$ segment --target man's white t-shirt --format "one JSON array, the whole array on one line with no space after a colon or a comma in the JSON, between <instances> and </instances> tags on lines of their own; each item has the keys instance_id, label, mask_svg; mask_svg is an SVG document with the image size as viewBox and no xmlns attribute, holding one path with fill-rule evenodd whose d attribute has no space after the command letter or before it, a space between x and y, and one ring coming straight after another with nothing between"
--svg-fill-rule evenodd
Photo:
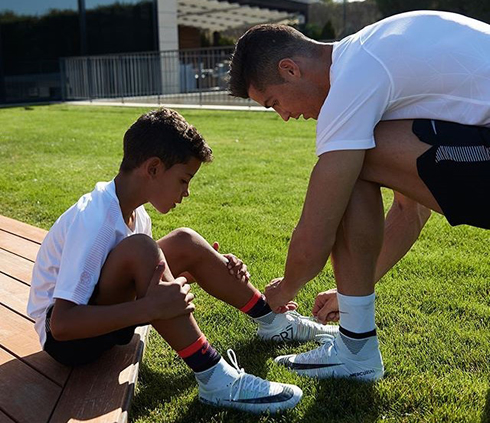
<instances>
[{"instance_id":1,"label":"man's white t-shirt","mask_svg":"<svg viewBox=\"0 0 490 423\"><path fill-rule=\"evenodd\" d=\"M331 88L319 114L317 125L317 155L336 150L369 149L375 146L373 131L379 121L384 120L425 118L449 121L463 124L490 127L490 25L457 14L442 12L419 11L396 15L369 26L333 45L330 79Z\"/></svg>"},{"instance_id":2,"label":"man's white t-shirt","mask_svg":"<svg viewBox=\"0 0 490 423\"><path fill-rule=\"evenodd\" d=\"M40 338L41 346L46 342L45 320L46 311L50 305L54 304L55 299L63 299L79 304L88 304L98 280L102 268L110 251L123 239L133 234L142 233L151 237L151 221L143 205L135 209L135 230L131 231L124 221L116 193L114 179L110 182L99 182L93 191L83 196L57 220L48 233L41 246L34 266L27 312L35 321L35 328Z\"/></svg>"}]
</instances>

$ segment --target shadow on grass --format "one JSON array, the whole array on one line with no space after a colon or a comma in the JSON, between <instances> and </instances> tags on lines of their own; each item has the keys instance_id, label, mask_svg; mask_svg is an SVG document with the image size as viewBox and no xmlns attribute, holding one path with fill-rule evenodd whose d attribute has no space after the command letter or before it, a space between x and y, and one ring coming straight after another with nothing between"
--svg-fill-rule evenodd
<instances>
[{"instance_id":1,"label":"shadow on grass","mask_svg":"<svg viewBox=\"0 0 490 423\"><path fill-rule=\"evenodd\" d=\"M137 395L134 399L130 411L130 422L140 418L149 418L148 414L149 410L157 409L161 403L170 402L172 398L178 396L184 391L195 386L196 382L194 377L191 373L187 372L176 377L175 374L163 374L152 370L144 363L140 363L140 376L145 382L139 385L139 390Z\"/></svg>"},{"instance_id":2,"label":"shadow on grass","mask_svg":"<svg viewBox=\"0 0 490 423\"><path fill-rule=\"evenodd\" d=\"M316 381L302 378L301 383L307 403L300 403L298 410L292 410L273 416L260 417L248 413L222 408L211 407L200 403L197 396L189 403L188 402L175 421L176 423L201 422L237 422L244 423L262 421L284 423L303 422L307 423L316 422L350 422L357 422L369 423L379 420L380 408L380 402L374 385L359 382L344 380L332 380ZM189 373L176 379L173 375L164 376L160 373L153 372L143 365L145 385L140 391L136 399L137 406L132 408L131 421L141 418L149 417L148 411L157 408L159 403L171 401L173 397L180 395L184 390L192 389L196 383L193 376ZM268 372L267 360L279 354L281 346L277 344L258 342L255 338L234 344L234 349L241 367L255 375L265 378ZM220 352L226 357L226 351L221 346L215 345Z\"/></svg>"},{"instance_id":3,"label":"shadow on grass","mask_svg":"<svg viewBox=\"0 0 490 423\"><path fill-rule=\"evenodd\" d=\"M380 420L380 403L377 392L374 384L342 379L319 381L317 391L313 403L306 411L302 418L303 422L325 422L346 423L359 422L368 423Z\"/></svg>"},{"instance_id":4,"label":"shadow on grass","mask_svg":"<svg viewBox=\"0 0 490 423\"><path fill-rule=\"evenodd\" d=\"M487 395L485 407L483 411L481 422L482 423L490 423L490 388L487 393Z\"/></svg>"}]
</instances>

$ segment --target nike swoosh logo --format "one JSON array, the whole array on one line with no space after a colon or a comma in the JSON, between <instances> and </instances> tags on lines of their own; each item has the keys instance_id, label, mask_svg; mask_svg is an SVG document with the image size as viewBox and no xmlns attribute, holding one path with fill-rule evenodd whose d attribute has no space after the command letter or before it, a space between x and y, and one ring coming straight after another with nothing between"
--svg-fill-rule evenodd
<instances>
[{"instance_id":1,"label":"nike swoosh logo","mask_svg":"<svg viewBox=\"0 0 490 423\"><path fill-rule=\"evenodd\" d=\"M262 397L256 398L243 399L231 400L232 401L224 400L227 402L239 403L258 404L274 403L287 401L292 398L294 394L292 389L286 386L281 393L271 396Z\"/></svg>"},{"instance_id":2,"label":"nike swoosh logo","mask_svg":"<svg viewBox=\"0 0 490 423\"><path fill-rule=\"evenodd\" d=\"M309 370L325 368L340 366L344 364L345 363L327 363L323 364L317 363L319 364L299 363L295 363L285 359L286 360L281 360L279 363L290 369L295 370Z\"/></svg>"}]
</instances>

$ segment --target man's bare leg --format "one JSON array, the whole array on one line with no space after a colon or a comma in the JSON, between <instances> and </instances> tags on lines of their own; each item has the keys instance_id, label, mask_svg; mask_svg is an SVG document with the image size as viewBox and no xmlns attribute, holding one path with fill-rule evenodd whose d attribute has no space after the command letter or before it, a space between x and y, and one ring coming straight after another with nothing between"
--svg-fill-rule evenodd
<instances>
[{"instance_id":1,"label":"man's bare leg","mask_svg":"<svg viewBox=\"0 0 490 423\"><path fill-rule=\"evenodd\" d=\"M428 150L431 146L419 140L412 130L413 120L408 120L379 122L375 130L376 147L366 151L365 160L360 178L366 181L377 183L381 186L390 188L399 193L419 203L432 210L441 213L441 209L432 194L418 174L417 165L417 159Z\"/></svg>"},{"instance_id":2,"label":"man's bare leg","mask_svg":"<svg viewBox=\"0 0 490 423\"><path fill-rule=\"evenodd\" d=\"M383 207L380 190L377 184L359 180L354 188L350 201L337 232L336 239L331 255L331 259L334 271L338 291L344 295L357 296L371 295L374 291L376 265L383 240L383 228L384 224Z\"/></svg>"},{"instance_id":3,"label":"man's bare leg","mask_svg":"<svg viewBox=\"0 0 490 423\"><path fill-rule=\"evenodd\" d=\"M334 246L331 255L337 285L340 316L340 326L339 333L320 348L298 355L277 357L276 361L302 375L320 378L345 377L371 381L381 378L384 371L376 333L375 316L374 280L377 260L382 245L384 217L380 189L377 184L358 180L353 190L351 198L337 232Z\"/></svg>"},{"instance_id":4,"label":"man's bare leg","mask_svg":"<svg viewBox=\"0 0 490 423\"><path fill-rule=\"evenodd\" d=\"M441 212L440 207L418 174L416 162L418 157L429 149L431 145L421 142L412 131L413 120L380 122L375 130L376 148L366 151L366 156L361 175L362 179L394 189L394 200L385 220L383 244L378 260L374 278L375 283L398 262L411 248L431 214L431 210ZM339 320L337 296L335 289L319 293L314 303L313 314L322 322Z\"/></svg>"}]
</instances>

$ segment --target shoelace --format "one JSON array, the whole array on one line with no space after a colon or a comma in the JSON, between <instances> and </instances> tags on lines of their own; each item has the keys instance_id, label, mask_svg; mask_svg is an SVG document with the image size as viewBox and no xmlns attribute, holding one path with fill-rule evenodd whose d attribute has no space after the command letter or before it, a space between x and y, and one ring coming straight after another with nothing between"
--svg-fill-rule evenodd
<instances>
[{"instance_id":1,"label":"shoelace","mask_svg":"<svg viewBox=\"0 0 490 423\"><path fill-rule=\"evenodd\" d=\"M227 354L230 361L234 368L238 371L239 375L237 379L233 382L230 388L230 401L233 401L239 398L241 390L245 389L249 390L253 392L262 392L262 390L268 391L268 389L263 389L269 387L269 382L258 377L251 375L247 374L244 369L239 367L236 355L232 349L228 349ZM234 387L238 382L238 386L233 395Z\"/></svg>"},{"instance_id":2,"label":"shoelace","mask_svg":"<svg viewBox=\"0 0 490 423\"><path fill-rule=\"evenodd\" d=\"M316 360L326 355L328 349L333 342L334 338L329 335L325 335L325 338L329 338L324 340L323 345L315 349L297 355L301 359L300 362L311 362L316 362Z\"/></svg>"},{"instance_id":3,"label":"shoelace","mask_svg":"<svg viewBox=\"0 0 490 423\"><path fill-rule=\"evenodd\" d=\"M297 328L297 336L301 339L311 339L312 334L318 336L316 333L318 329L317 326L319 323L312 319L304 316L295 311L288 311L288 315L292 317L292 320L298 323Z\"/></svg>"}]
</instances>

